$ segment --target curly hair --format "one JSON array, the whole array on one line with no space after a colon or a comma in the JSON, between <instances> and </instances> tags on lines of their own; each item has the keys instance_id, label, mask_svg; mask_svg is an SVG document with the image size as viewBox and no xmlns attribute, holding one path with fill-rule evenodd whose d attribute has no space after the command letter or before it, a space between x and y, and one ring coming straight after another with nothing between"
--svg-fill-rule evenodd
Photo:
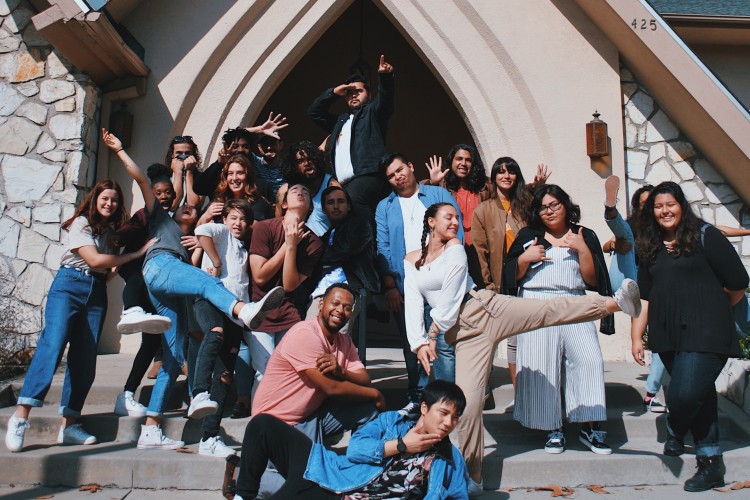
<instances>
[{"instance_id":1,"label":"curly hair","mask_svg":"<svg viewBox=\"0 0 750 500\"><path fill-rule=\"evenodd\" d=\"M649 265L655 262L657 255L664 246L665 232L659 224L654 213L655 198L659 195L664 194L673 196L681 208L682 212L680 220L675 232L676 243L674 252L676 256L693 254L702 247L700 229L705 222L694 213L683 192L678 184L669 181L661 183L655 187L641 208L637 221L638 230L636 234L636 251L643 263Z\"/></svg>"},{"instance_id":2,"label":"curly hair","mask_svg":"<svg viewBox=\"0 0 750 500\"><path fill-rule=\"evenodd\" d=\"M546 227L539 212L542 205L542 199L548 194L552 196L563 205L566 211L566 223L570 226L579 222L581 214L579 205L574 204L569 196L562 188L557 185L551 184L546 184L535 191L527 216L528 223L529 227L536 229L543 229Z\"/></svg>"},{"instance_id":3,"label":"curly hair","mask_svg":"<svg viewBox=\"0 0 750 500\"><path fill-rule=\"evenodd\" d=\"M418 271L423 264L427 256L427 237L431 231L428 220L435 217L440 209L445 206L454 206L450 203L446 202L440 202L431 205L426 209L423 221L423 231L421 241L421 253L420 258L415 262L415 267Z\"/></svg>"},{"instance_id":4,"label":"curly hair","mask_svg":"<svg viewBox=\"0 0 750 500\"><path fill-rule=\"evenodd\" d=\"M170 142L167 153L165 157L165 165L170 166L174 155L174 146L177 144L187 144L191 146L194 157L195 156L197 163L196 167L199 171L202 163L202 157L196 144L193 140L192 136L175 136Z\"/></svg>"},{"instance_id":5,"label":"curly hair","mask_svg":"<svg viewBox=\"0 0 750 500\"><path fill-rule=\"evenodd\" d=\"M304 153L316 169L316 178L322 178L328 169L328 164L322 151L314 144L310 141L304 140L290 146L285 150L280 159L280 168L282 176L287 183L291 186L295 184L304 184L310 181L298 172L297 153Z\"/></svg>"},{"instance_id":6,"label":"curly hair","mask_svg":"<svg viewBox=\"0 0 750 500\"><path fill-rule=\"evenodd\" d=\"M234 164L240 165L243 169L246 175L243 189L242 198L253 203L262 196L255 184L254 170L251 166L249 159L245 155L239 154L235 154L225 163L222 169L219 185L217 187L214 194L214 201L225 202L235 197L229 187L227 177L230 166Z\"/></svg>"},{"instance_id":7,"label":"curly hair","mask_svg":"<svg viewBox=\"0 0 750 500\"><path fill-rule=\"evenodd\" d=\"M129 212L125 207L125 202L122 190L118 183L113 180L106 179L98 182L84 198L78 206L72 216L62 224L62 229L67 230L76 218L83 215L87 220L89 225L94 236L98 236L104 233L105 229L109 227L116 231L129 220ZM98 211L96 202L100 194L106 190L116 190L119 199L117 208L113 214L108 219L104 219Z\"/></svg>"},{"instance_id":8,"label":"curly hair","mask_svg":"<svg viewBox=\"0 0 750 500\"><path fill-rule=\"evenodd\" d=\"M518 163L512 157L499 157L493 164L491 169L490 178L496 192L497 188L496 179L498 174L505 171L516 175L516 181L507 195L511 204L511 210L516 216L524 222L526 222L528 211L533 198L529 187L526 183Z\"/></svg>"},{"instance_id":9,"label":"curly hair","mask_svg":"<svg viewBox=\"0 0 750 500\"><path fill-rule=\"evenodd\" d=\"M474 147L467 144L456 144L450 151L445 159L445 167L448 171L445 178L445 184L448 189L452 191L457 191L460 186L460 182L459 177L452 171L452 163L455 156L460 150L464 150L468 152L471 158L471 167L467 176L467 187L469 191L475 194L479 193L486 183L486 176L483 162L477 153Z\"/></svg>"},{"instance_id":10,"label":"curly hair","mask_svg":"<svg viewBox=\"0 0 750 500\"><path fill-rule=\"evenodd\" d=\"M160 182L167 182L172 183L171 179L172 171L166 166L162 164L158 163L153 163L146 169L146 173L152 187L156 184Z\"/></svg>"}]
</instances>

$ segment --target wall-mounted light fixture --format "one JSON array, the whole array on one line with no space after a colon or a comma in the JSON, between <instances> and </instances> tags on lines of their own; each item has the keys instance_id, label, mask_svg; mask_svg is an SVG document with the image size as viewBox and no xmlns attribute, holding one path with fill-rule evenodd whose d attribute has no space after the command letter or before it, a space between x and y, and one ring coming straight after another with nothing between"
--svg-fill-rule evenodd
<instances>
[{"instance_id":1,"label":"wall-mounted light fixture","mask_svg":"<svg viewBox=\"0 0 750 500\"><path fill-rule=\"evenodd\" d=\"M609 146L607 124L603 121L599 119L600 114L596 110L593 116L595 118L586 124L587 155L592 158L601 158L609 155Z\"/></svg>"}]
</instances>

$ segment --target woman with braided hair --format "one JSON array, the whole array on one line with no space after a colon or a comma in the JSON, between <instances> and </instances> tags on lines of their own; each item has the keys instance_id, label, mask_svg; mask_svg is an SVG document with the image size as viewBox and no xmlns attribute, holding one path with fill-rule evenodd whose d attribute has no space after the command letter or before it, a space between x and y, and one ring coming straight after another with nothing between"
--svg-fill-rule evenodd
<instances>
[{"instance_id":1,"label":"woman with braided hair","mask_svg":"<svg viewBox=\"0 0 750 500\"><path fill-rule=\"evenodd\" d=\"M526 299L499 294L491 290L475 291L473 282L469 276L466 253L456 236L460 226L458 213L451 203L435 203L425 210L421 249L406 254L404 261L405 312L407 335L411 349L416 353L421 364L429 374L433 363L436 378L445 377L444 372L455 373L456 382L467 395L467 407L458 426L461 452L466 459L472 481L469 490L471 497L482 493L481 469L484 450L482 416L484 393L492 364L492 354L501 340L529 330L547 326L597 320L621 310L632 316L640 314L640 298L637 285L628 278L613 297L587 295L546 300ZM430 305L432 322L429 331L425 332L424 309L425 302ZM455 348L455 363L444 354L443 345Z\"/></svg>"}]
</instances>

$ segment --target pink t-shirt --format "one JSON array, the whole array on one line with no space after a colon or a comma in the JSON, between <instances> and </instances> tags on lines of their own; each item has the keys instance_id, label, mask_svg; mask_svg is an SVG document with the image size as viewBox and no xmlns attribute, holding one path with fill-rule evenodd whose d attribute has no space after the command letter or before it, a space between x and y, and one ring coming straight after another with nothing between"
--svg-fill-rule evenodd
<instances>
[{"instance_id":1,"label":"pink t-shirt","mask_svg":"<svg viewBox=\"0 0 750 500\"><path fill-rule=\"evenodd\" d=\"M326 394L315 387L303 372L308 369L316 369L316 359L323 354L330 353L335 355L338 363L344 370L362 369L364 366L358 357L356 349L350 337L346 334L336 333L334 343L329 343L319 327L317 317L296 324L289 330L272 354L253 400L252 415L263 414L270 414L290 425L295 425L314 413L326 399Z\"/></svg>"}]
</instances>

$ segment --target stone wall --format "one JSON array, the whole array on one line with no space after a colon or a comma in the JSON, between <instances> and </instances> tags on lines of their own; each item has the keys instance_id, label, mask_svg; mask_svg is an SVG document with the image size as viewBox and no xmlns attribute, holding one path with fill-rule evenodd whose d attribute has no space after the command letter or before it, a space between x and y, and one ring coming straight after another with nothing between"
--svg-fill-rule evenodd
<instances>
[{"instance_id":1,"label":"stone wall","mask_svg":"<svg viewBox=\"0 0 750 500\"><path fill-rule=\"evenodd\" d=\"M623 96L623 112L626 154L626 169L628 181L628 196L645 183L653 185L666 181L677 182L696 213L708 223L738 228L737 227L750 225L750 216L744 203L732 188L704 157L700 154L627 68L621 68L621 81ZM750 266L750 237L731 237L732 242L746 267Z\"/></svg>"},{"instance_id":2,"label":"stone wall","mask_svg":"<svg viewBox=\"0 0 750 500\"><path fill-rule=\"evenodd\" d=\"M16 349L33 346L42 327L42 313L47 292L63 252L60 223L70 217L81 194L91 184L97 144L98 100L99 91L87 76L78 73L58 55L34 27L30 19L36 12L26 0L0 0L0 161L0 309L12 311L8 325L0 325L11 335L2 335L6 345Z\"/></svg>"}]
</instances>

